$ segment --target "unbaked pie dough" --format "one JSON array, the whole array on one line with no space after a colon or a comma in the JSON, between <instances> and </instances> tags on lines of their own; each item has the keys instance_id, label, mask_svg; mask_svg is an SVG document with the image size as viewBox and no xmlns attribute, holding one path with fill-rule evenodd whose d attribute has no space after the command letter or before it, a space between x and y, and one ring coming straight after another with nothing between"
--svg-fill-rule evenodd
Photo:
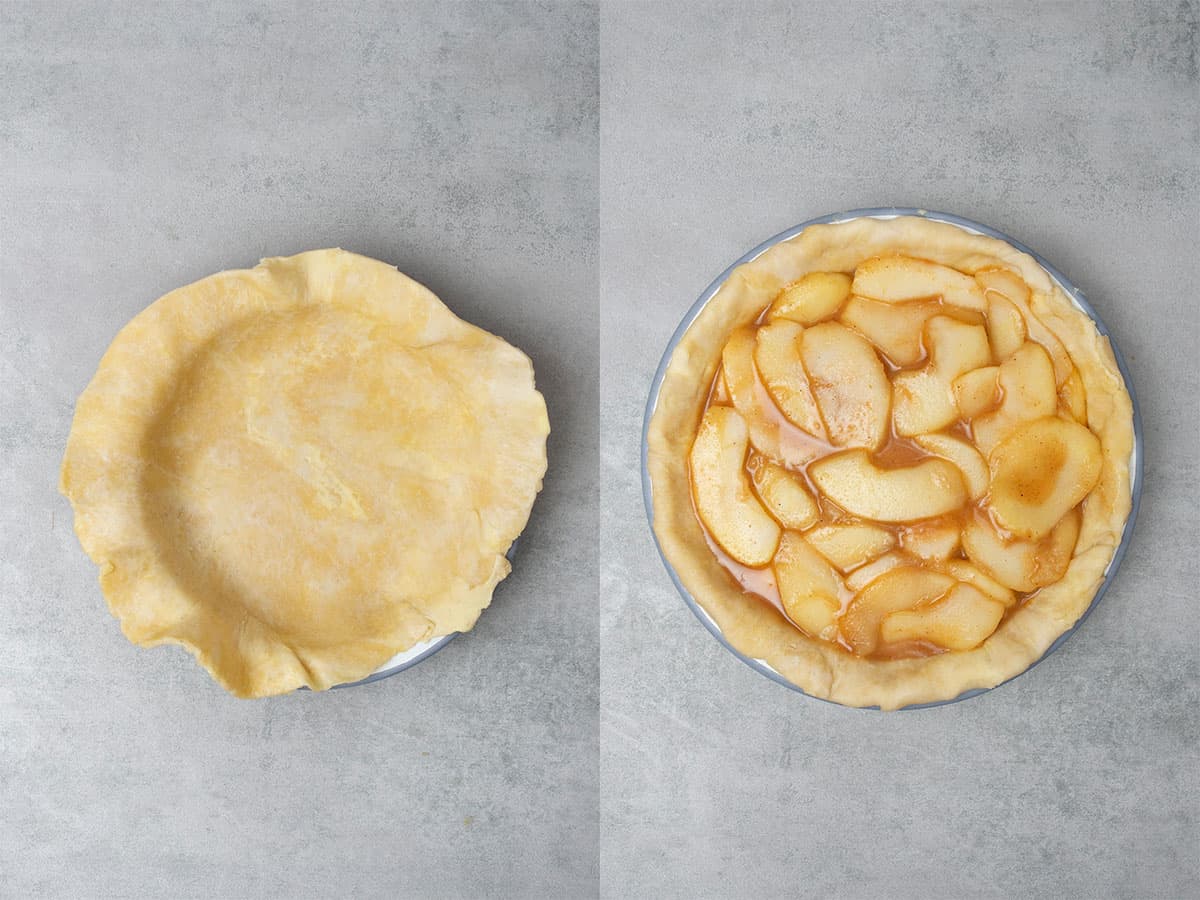
<instances>
[{"instance_id":1,"label":"unbaked pie dough","mask_svg":"<svg viewBox=\"0 0 1200 900\"><path fill-rule=\"evenodd\" d=\"M134 318L115 338L78 403L63 463L60 488L74 506L76 531L87 554L99 565L102 591L129 640L143 646L180 643L231 693L255 697L358 680L420 641L471 628L510 568L504 554L525 525L546 469L547 412L528 358L508 343L455 317L429 290L382 262L332 248L264 261L254 269L223 272L167 294Z\"/></svg>"},{"instance_id":2,"label":"unbaked pie dough","mask_svg":"<svg viewBox=\"0 0 1200 900\"><path fill-rule=\"evenodd\" d=\"M1132 404L1108 342L1033 259L1001 241L928 220L904 217L813 226L735 270L686 332L669 362L647 436L655 528L665 555L688 590L738 651L766 662L809 694L850 705L888 708L949 699L967 690L994 686L1028 667L1087 610L1121 539L1130 504Z\"/></svg>"}]
</instances>

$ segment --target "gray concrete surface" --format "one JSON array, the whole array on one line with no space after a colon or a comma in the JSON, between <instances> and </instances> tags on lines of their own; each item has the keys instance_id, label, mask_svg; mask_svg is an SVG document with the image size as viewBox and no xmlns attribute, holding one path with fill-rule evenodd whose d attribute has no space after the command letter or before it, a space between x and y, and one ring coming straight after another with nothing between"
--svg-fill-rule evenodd
<instances>
[{"instance_id":1,"label":"gray concrete surface","mask_svg":"<svg viewBox=\"0 0 1200 900\"><path fill-rule=\"evenodd\" d=\"M596 12L573 6L268 4L73 4L0 4L0 867L0 897L568 897L595 894L597 825L597 689L596 552L597 455L596 168L598 99ZM132 315L169 288L262 257L331 244L388 260L429 285L461 315L515 342L531 355L551 413L550 469L513 573L473 632L408 672L365 688L244 703L228 698L180 649L138 650L123 639L72 532L69 506L56 492L57 469L75 400L114 333Z\"/></svg>"},{"instance_id":2,"label":"gray concrete surface","mask_svg":"<svg viewBox=\"0 0 1200 900\"><path fill-rule=\"evenodd\" d=\"M675 3L602 9L601 428L602 441L601 870L609 897L962 897L1177 898L1198 896L1197 763L1200 654L1196 644L1198 338L1196 237L1200 220L1197 4L787 4L724 8ZM763 239L807 218L846 208L906 204L951 211L986 222L1037 248L1085 290L1129 357L1146 422L1146 486L1137 536L1112 591L1080 632L1037 669L983 698L936 710L888 715L846 710L803 698L767 681L722 649L685 608L660 564L639 511L638 431L646 391L663 347L686 308L723 267Z\"/></svg>"}]
</instances>

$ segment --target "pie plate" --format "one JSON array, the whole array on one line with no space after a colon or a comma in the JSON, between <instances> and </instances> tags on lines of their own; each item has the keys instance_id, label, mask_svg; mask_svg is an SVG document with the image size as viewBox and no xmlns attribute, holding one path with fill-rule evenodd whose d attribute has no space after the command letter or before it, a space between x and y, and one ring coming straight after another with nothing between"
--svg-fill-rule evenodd
<instances>
[{"instance_id":1,"label":"pie plate","mask_svg":"<svg viewBox=\"0 0 1200 900\"><path fill-rule=\"evenodd\" d=\"M727 650L762 675L801 694L806 693L762 659L750 657L734 649L714 620L687 590L667 557L653 528L654 502L648 466L648 435L651 418L655 412L667 367L676 348L691 325L737 267L754 259L776 245L795 237L813 225L836 224L864 218L884 220L910 216L953 225L969 233L997 239L1032 257L1080 310L1092 320L1100 334L1108 338L1132 403L1134 436L1130 464L1131 507L1123 529L1121 540L1088 607L1073 626L1058 637L1040 658L1023 671L1028 670L1055 651L1077 630L1103 597L1114 578L1130 542L1139 508L1143 481L1142 449L1143 432L1139 408L1129 369L1110 332L1080 290L1039 254L998 230L956 215L914 208L887 207L854 210L815 218L783 231L759 245L734 262L706 288L684 316L665 349L651 385L643 422L642 445L642 485L645 508L662 561L684 601L705 627ZM974 688L950 699L901 707L910 710L944 705L980 695L995 688ZM880 709L875 706L854 708Z\"/></svg>"},{"instance_id":2,"label":"pie plate","mask_svg":"<svg viewBox=\"0 0 1200 900\"><path fill-rule=\"evenodd\" d=\"M395 656L372 674L360 680L333 685L333 689L349 688L369 684L390 677L408 669L429 658L442 649L452 640L459 635L458 631L419 643ZM306 686L299 690L309 690Z\"/></svg>"},{"instance_id":3,"label":"pie plate","mask_svg":"<svg viewBox=\"0 0 1200 900\"><path fill-rule=\"evenodd\" d=\"M453 632L417 644L393 657L382 666L370 675L357 681L332 685L332 689L350 688L369 684L390 677L408 669L429 658L442 649L461 633ZM505 555L510 564L514 562L520 538L516 538ZM309 690L305 686L299 690Z\"/></svg>"}]
</instances>

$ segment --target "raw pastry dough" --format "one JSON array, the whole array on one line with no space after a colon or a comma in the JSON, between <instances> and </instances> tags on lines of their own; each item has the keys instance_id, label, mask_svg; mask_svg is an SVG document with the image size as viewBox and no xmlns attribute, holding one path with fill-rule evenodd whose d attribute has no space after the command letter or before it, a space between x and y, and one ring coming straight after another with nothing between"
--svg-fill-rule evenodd
<instances>
[{"instance_id":1,"label":"raw pastry dough","mask_svg":"<svg viewBox=\"0 0 1200 900\"><path fill-rule=\"evenodd\" d=\"M75 508L75 527L83 547L100 568L101 589L128 638L139 646L180 643L229 691L245 698L282 693L303 685L318 689L364 677L397 653L429 638L471 628L509 568L504 554L525 525L546 468L547 412L528 358L505 341L457 318L427 289L384 263L333 248L264 261L254 269L224 272L169 293L134 318L117 336L79 400L62 467L61 488Z\"/></svg>"}]
</instances>

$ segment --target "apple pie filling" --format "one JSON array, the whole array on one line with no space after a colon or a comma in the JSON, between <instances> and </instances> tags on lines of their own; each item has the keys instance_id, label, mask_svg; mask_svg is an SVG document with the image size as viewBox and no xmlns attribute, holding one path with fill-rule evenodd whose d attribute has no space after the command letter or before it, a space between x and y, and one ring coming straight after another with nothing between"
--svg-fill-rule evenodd
<instances>
[{"instance_id":1,"label":"apple pie filling","mask_svg":"<svg viewBox=\"0 0 1200 900\"><path fill-rule=\"evenodd\" d=\"M1083 382L1063 344L1030 312L1030 287L1008 268L988 268L972 274L904 255L868 259L851 273L812 272L784 289L756 321L730 334L688 458L693 504L711 549L743 590L775 605L797 629L860 656L887 660L975 648L990 636L1006 616L1038 591L1064 577L1080 530L1080 505L1099 482L1102 460L1100 440L1089 430Z\"/></svg>"}]
</instances>

